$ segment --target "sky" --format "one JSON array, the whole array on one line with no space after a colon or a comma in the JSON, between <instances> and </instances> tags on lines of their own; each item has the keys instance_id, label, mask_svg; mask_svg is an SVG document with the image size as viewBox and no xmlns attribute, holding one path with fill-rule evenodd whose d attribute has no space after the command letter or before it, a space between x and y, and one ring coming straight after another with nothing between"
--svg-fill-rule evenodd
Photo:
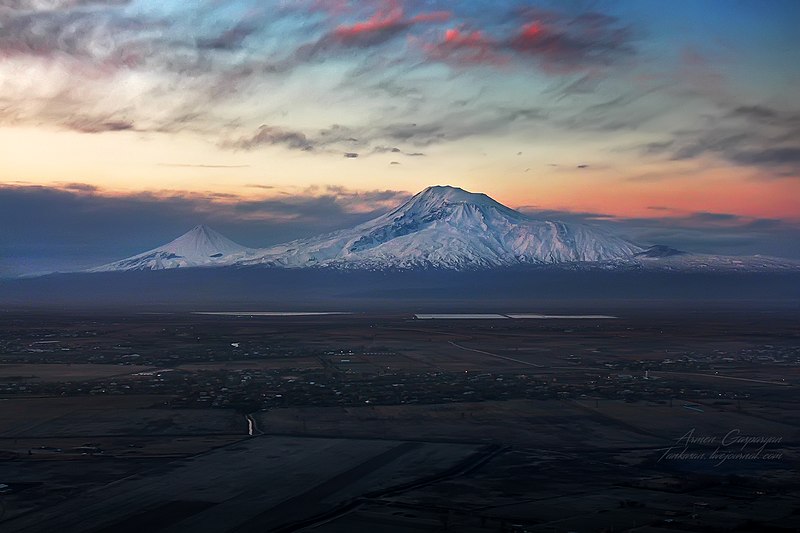
<instances>
[{"instance_id":1,"label":"sky","mask_svg":"<svg viewBox=\"0 0 800 533\"><path fill-rule=\"evenodd\" d=\"M800 10L797 0L459 1L429 0L0 0L0 276L90 267L159 245L204 222L248 246L262 246L349 226L383 212L429 185L448 184L486 193L502 203L535 215L612 226L630 238L699 252L800 257Z\"/></svg>"}]
</instances>

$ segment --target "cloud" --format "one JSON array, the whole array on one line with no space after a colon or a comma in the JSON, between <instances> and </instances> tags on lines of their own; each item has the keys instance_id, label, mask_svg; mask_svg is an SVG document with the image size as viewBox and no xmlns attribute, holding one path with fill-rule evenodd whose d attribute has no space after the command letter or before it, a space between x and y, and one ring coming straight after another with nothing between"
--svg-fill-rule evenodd
<instances>
[{"instance_id":1,"label":"cloud","mask_svg":"<svg viewBox=\"0 0 800 533\"><path fill-rule=\"evenodd\" d=\"M266 58L275 54L255 35L270 32L275 24L288 19L290 12L283 6L268 8L218 2L166 3L159 9L147 9L126 1L32 0L1 3L0 16L0 124L34 124L94 133L119 131L123 124L136 125L136 131L170 133L187 129L210 136L218 133L224 124L235 123L238 117L221 116L219 103L244 96L251 84L267 76Z\"/></svg>"},{"instance_id":2,"label":"cloud","mask_svg":"<svg viewBox=\"0 0 800 533\"><path fill-rule=\"evenodd\" d=\"M741 150L732 152L728 157L734 162L745 165L762 166L792 167L796 169L800 169L800 143L799 145L779 148L768 148L753 150Z\"/></svg>"},{"instance_id":3,"label":"cloud","mask_svg":"<svg viewBox=\"0 0 800 533\"><path fill-rule=\"evenodd\" d=\"M742 217L734 214L716 213L691 213L686 215L648 219L627 219L616 223L626 232L639 242L668 245L691 252L730 255L767 255L800 259L800 226L796 224L774 219Z\"/></svg>"},{"instance_id":4,"label":"cloud","mask_svg":"<svg viewBox=\"0 0 800 533\"><path fill-rule=\"evenodd\" d=\"M21 11L50 11L61 10L70 8L94 6L122 6L130 4L132 0L3 0L2 9Z\"/></svg>"},{"instance_id":5,"label":"cloud","mask_svg":"<svg viewBox=\"0 0 800 533\"><path fill-rule=\"evenodd\" d=\"M333 15L340 15L345 14L350 11L350 0L298 0L296 3L306 10L313 12L324 12Z\"/></svg>"},{"instance_id":6,"label":"cloud","mask_svg":"<svg viewBox=\"0 0 800 533\"><path fill-rule=\"evenodd\" d=\"M500 65L507 64L512 58L505 53L503 44L488 37L480 30L466 30L455 28L451 28L446 30L441 41L435 44L426 46L427 55L429 60L438 61L460 66L471 65Z\"/></svg>"},{"instance_id":7,"label":"cloud","mask_svg":"<svg viewBox=\"0 0 800 533\"><path fill-rule=\"evenodd\" d=\"M29 124L67 129L83 133L111 133L126 130L155 130L166 124L176 124L188 116L183 108L189 95L196 95L182 76L191 72L197 77L206 76L210 69L209 56L197 47L191 36L180 35L175 31L177 22L166 17L128 13L125 9L127 2L42 1L16 2L12 9L0 10L0 105L0 124ZM164 89L171 86L173 91L180 83L176 80L182 80L184 92L168 94Z\"/></svg>"},{"instance_id":8,"label":"cloud","mask_svg":"<svg viewBox=\"0 0 800 533\"><path fill-rule=\"evenodd\" d=\"M421 157L427 154L420 152L405 152L398 147L394 147L380 146L380 145L373 148L372 153L375 154L382 154L386 153L401 154L410 157Z\"/></svg>"},{"instance_id":9,"label":"cloud","mask_svg":"<svg viewBox=\"0 0 800 533\"><path fill-rule=\"evenodd\" d=\"M94 185L82 183L63 183L58 185L58 189L65 191L71 192L94 193L100 191L99 187Z\"/></svg>"},{"instance_id":10,"label":"cloud","mask_svg":"<svg viewBox=\"0 0 800 533\"><path fill-rule=\"evenodd\" d=\"M597 225L643 245L665 245L689 252L728 255L753 255L757 254L800 259L800 223L776 219L747 217L731 213L697 212L688 213L668 206L652 206L648 208L659 215L649 218L628 218L599 213L587 213L553 210L544 210L529 206L520 208L525 213L536 218Z\"/></svg>"},{"instance_id":11,"label":"cloud","mask_svg":"<svg viewBox=\"0 0 800 533\"><path fill-rule=\"evenodd\" d=\"M428 122L392 122L387 119L385 124L378 122L363 126L351 126L333 125L313 133L302 132L277 126L263 125L254 132L238 129L219 143L220 147L233 150L252 150L263 147L280 145L293 149L319 154L355 153L352 148L363 148L363 155L394 153L400 153L408 157L423 157L427 154L418 148L505 131L517 127L548 120L547 114L541 108L525 107L511 108L492 106L485 106L478 109L458 109L452 112L447 110L438 116L433 115Z\"/></svg>"},{"instance_id":12,"label":"cloud","mask_svg":"<svg viewBox=\"0 0 800 533\"><path fill-rule=\"evenodd\" d=\"M681 52L679 65L677 70L674 74L688 89L688 94L697 94L715 96L727 94L727 81L722 69L720 68L725 62L724 56L718 54L711 56L707 51L703 51L693 46L685 46Z\"/></svg>"},{"instance_id":13,"label":"cloud","mask_svg":"<svg viewBox=\"0 0 800 533\"><path fill-rule=\"evenodd\" d=\"M485 108L477 111L464 110L446 114L427 123L392 123L355 127L334 125L312 134L275 126L262 125L255 132L229 136L219 144L222 148L234 150L252 150L263 147L281 145L290 149L316 153L340 153L345 148L362 147L370 154L401 153L409 157L424 157L425 153L418 150L412 151L393 145L397 143L420 147L506 130L520 124L545 120L545 116L541 110L533 108L508 109L502 108ZM346 153L356 153L347 149Z\"/></svg>"},{"instance_id":14,"label":"cloud","mask_svg":"<svg viewBox=\"0 0 800 533\"><path fill-rule=\"evenodd\" d=\"M562 112L558 117L554 117L553 122L568 131L580 130L585 131L613 132L627 130L635 130L648 122L661 116L668 111L670 105L661 92L666 86L662 84L657 86L634 87L626 90L622 90L615 96L591 103L573 112L567 111Z\"/></svg>"},{"instance_id":15,"label":"cloud","mask_svg":"<svg viewBox=\"0 0 800 533\"><path fill-rule=\"evenodd\" d=\"M337 25L312 42L304 44L296 48L289 58L276 64L272 68L281 71L292 70L298 66L317 60L342 54L354 49L372 49L386 44L411 30L415 26L422 24L434 24L446 22L453 15L448 11L423 12L413 16L406 16L404 3L399 0L380 0L376 11L366 20Z\"/></svg>"},{"instance_id":16,"label":"cloud","mask_svg":"<svg viewBox=\"0 0 800 533\"><path fill-rule=\"evenodd\" d=\"M442 139L446 136L444 123L431 122L427 124L407 123L403 123L389 124L380 128L379 135L393 140L409 142L419 145L427 145Z\"/></svg>"},{"instance_id":17,"label":"cloud","mask_svg":"<svg viewBox=\"0 0 800 533\"><path fill-rule=\"evenodd\" d=\"M780 110L760 105L726 107L708 118L698 127L674 131L669 139L644 144L636 147L641 154L651 156L665 155L674 160L684 160L710 156L716 157L734 165L755 167L768 170L760 176L768 178L800 177L800 112L791 110Z\"/></svg>"},{"instance_id":18,"label":"cloud","mask_svg":"<svg viewBox=\"0 0 800 533\"><path fill-rule=\"evenodd\" d=\"M531 60L569 70L595 56L624 56L628 40L620 22L607 16L515 11L511 30L497 21L508 5L490 7L485 18L491 29L477 30L457 20L479 12L466 4L453 7L437 2L306 0L254 6L248 3L168 3L158 10L141 10L136 3L120 1L17 0L0 11L0 124L44 126L102 135L134 130L141 135L193 132L226 149L249 151L273 145L314 154L379 153L383 147L396 148L411 157L422 155L424 146L509 130L526 121L545 119L542 110L499 108L475 95L454 99L449 106L431 108L431 95L424 82L404 78L427 67L418 54L427 50L436 57L438 46L432 42L450 24L437 60L454 65L464 53L476 62L489 61L482 53L509 59L527 69ZM325 93L325 99L352 113L353 94L370 96L354 115L364 122L342 126L298 128L287 115L286 100L316 99L312 90L301 98L285 89L302 76L297 67L316 68L327 59L338 59L336 67L350 70L340 87ZM539 43L532 33L537 22L548 39ZM260 126L252 117L268 122ZM615 48L612 35L621 41Z\"/></svg>"},{"instance_id":19,"label":"cloud","mask_svg":"<svg viewBox=\"0 0 800 533\"><path fill-rule=\"evenodd\" d=\"M401 149L397 147L377 146L373 148L373 153L401 153L402 151Z\"/></svg>"},{"instance_id":20,"label":"cloud","mask_svg":"<svg viewBox=\"0 0 800 533\"><path fill-rule=\"evenodd\" d=\"M131 121L117 120L104 120L93 117L77 116L69 119L62 125L68 129L82 133L99 133L126 131L135 130L134 125Z\"/></svg>"},{"instance_id":21,"label":"cloud","mask_svg":"<svg viewBox=\"0 0 800 533\"><path fill-rule=\"evenodd\" d=\"M516 108L508 108L493 106L485 106L475 109L458 109L453 112L447 112L424 123L416 123L390 122L384 125L365 129L360 138L409 144L416 147L423 147L446 142L450 142L474 136L486 135L510 129L519 125L546 120L546 115L541 109L524 107ZM425 156L425 152L416 151L403 153L408 156L417 157Z\"/></svg>"},{"instance_id":22,"label":"cloud","mask_svg":"<svg viewBox=\"0 0 800 533\"><path fill-rule=\"evenodd\" d=\"M519 0L489 3L404 0L312 0L252 2L163 2L156 8L123 0L8 0L0 4L0 124L55 128L96 135L117 135L128 130L145 139L158 134L194 134L225 149L246 151L275 147L332 157L358 152L362 158L396 149L409 157L420 156L431 145L510 132L527 141L544 131L569 138L576 130L610 132L636 129L673 109L674 99L638 83L628 76L612 77L618 67L640 67L639 57L646 49L636 40L644 33L621 18L556 1L548 11ZM767 168L776 176L797 174L798 114L754 102L720 107L719 123L692 128L669 123L676 131L642 149L648 156L675 160L713 155L733 164ZM707 54L678 44L672 58L688 73L699 77L713 66ZM498 65L497 79L473 68ZM543 73L550 76L543 93L538 93ZM347 124L320 129L339 119ZM319 117L321 124L307 123L307 117ZM535 133L534 124L548 127Z\"/></svg>"},{"instance_id":23,"label":"cloud","mask_svg":"<svg viewBox=\"0 0 800 533\"><path fill-rule=\"evenodd\" d=\"M368 135L366 131L359 131L335 124L327 128L321 130L315 135L278 126L262 125L253 133L244 133L238 136L230 136L219 143L220 147L225 149L250 151L264 147L275 146L282 146L289 149L318 153L340 153L339 148L345 146L351 148L355 146L367 146L369 141L361 141L354 136ZM345 157L354 158L358 157L358 153L346 150ZM378 147L374 151L380 154L382 147Z\"/></svg>"},{"instance_id":24,"label":"cloud","mask_svg":"<svg viewBox=\"0 0 800 533\"><path fill-rule=\"evenodd\" d=\"M241 47L247 38L257 31L257 26L250 21L245 20L239 22L232 27L223 31L218 35L210 37L202 37L196 41L196 45L199 49L214 50L219 51L223 50L228 51L237 49Z\"/></svg>"},{"instance_id":25,"label":"cloud","mask_svg":"<svg viewBox=\"0 0 800 533\"><path fill-rule=\"evenodd\" d=\"M340 25L322 39L323 43L328 44L335 43L345 47L370 47L382 44L392 39L417 24L438 23L446 22L451 16L450 12L443 11L422 13L412 17L406 17L403 6L399 0L385 0L383 4L375 14L367 20L349 25Z\"/></svg>"},{"instance_id":26,"label":"cloud","mask_svg":"<svg viewBox=\"0 0 800 533\"><path fill-rule=\"evenodd\" d=\"M92 66L96 74L113 69L157 57L161 47L149 46L155 43L166 44L163 40L163 33L169 23L162 19L128 16L121 9L127 2L55 2L48 8L12 9L8 11L0 11L0 20L3 30L0 34L0 57L11 58L22 57L47 58ZM146 46L151 54L147 56L140 55ZM31 5L48 3L24 2Z\"/></svg>"},{"instance_id":27,"label":"cloud","mask_svg":"<svg viewBox=\"0 0 800 533\"><path fill-rule=\"evenodd\" d=\"M546 91L546 93L555 95L556 102L565 98L573 96L589 95L596 92L605 78L595 71L590 72L574 77L569 77L552 88Z\"/></svg>"},{"instance_id":28,"label":"cloud","mask_svg":"<svg viewBox=\"0 0 800 533\"><path fill-rule=\"evenodd\" d=\"M619 19L597 12L588 12L572 15L553 11L527 10L520 13L516 29L499 36L493 36L484 31L467 28L449 28L437 43L425 47L429 59L458 66L481 65L503 65L512 62L534 61L544 73L561 74L591 70L595 71L635 55L632 29L622 25Z\"/></svg>"},{"instance_id":29,"label":"cloud","mask_svg":"<svg viewBox=\"0 0 800 533\"><path fill-rule=\"evenodd\" d=\"M262 125L258 129L253 135L226 140L220 143L220 146L227 149L240 150L251 150L263 146L271 146L280 145L292 149L304 151L310 151L315 149L315 143L311 140L303 133L274 126Z\"/></svg>"}]
</instances>

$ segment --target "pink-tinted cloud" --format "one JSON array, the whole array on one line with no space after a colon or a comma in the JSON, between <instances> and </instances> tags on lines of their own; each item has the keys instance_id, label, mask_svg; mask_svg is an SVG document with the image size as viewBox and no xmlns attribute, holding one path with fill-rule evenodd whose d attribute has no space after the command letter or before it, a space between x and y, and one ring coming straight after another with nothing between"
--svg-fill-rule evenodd
<instances>
[{"instance_id":1,"label":"pink-tinted cloud","mask_svg":"<svg viewBox=\"0 0 800 533\"><path fill-rule=\"evenodd\" d=\"M434 45L425 46L428 56L432 59L445 62L471 65L478 64L505 64L511 59L500 51L499 43L485 36L483 32L475 30L465 30L450 28L445 33L442 41Z\"/></svg>"},{"instance_id":2,"label":"pink-tinted cloud","mask_svg":"<svg viewBox=\"0 0 800 533\"><path fill-rule=\"evenodd\" d=\"M479 30L448 29L440 41L425 48L429 59L459 66L482 64L504 64L514 60L521 61L534 60L542 70L549 73L579 72L610 65L633 54L632 33L628 28L620 26L617 19L600 13L588 13L569 17L551 13L530 12L523 16L516 29L498 37L493 37Z\"/></svg>"},{"instance_id":3,"label":"pink-tinted cloud","mask_svg":"<svg viewBox=\"0 0 800 533\"><path fill-rule=\"evenodd\" d=\"M330 37L333 41L349 46L370 46L383 43L412 27L418 24L437 23L445 22L450 19L452 13L444 11L428 12L411 17L406 17L402 4L395 0L388 0L381 5L376 13L367 20L349 25L339 25L332 33Z\"/></svg>"},{"instance_id":4,"label":"pink-tinted cloud","mask_svg":"<svg viewBox=\"0 0 800 533\"><path fill-rule=\"evenodd\" d=\"M313 60L322 59L340 53L356 49L366 50L383 45L408 32L416 25L446 22L451 17L451 13L441 11L425 12L408 17L402 3L397 0L381 0L376 11L367 19L363 21L335 26L316 40L297 47L291 56L273 67L275 71L289 70L301 64L305 64ZM337 18L342 14L336 12Z\"/></svg>"}]
</instances>

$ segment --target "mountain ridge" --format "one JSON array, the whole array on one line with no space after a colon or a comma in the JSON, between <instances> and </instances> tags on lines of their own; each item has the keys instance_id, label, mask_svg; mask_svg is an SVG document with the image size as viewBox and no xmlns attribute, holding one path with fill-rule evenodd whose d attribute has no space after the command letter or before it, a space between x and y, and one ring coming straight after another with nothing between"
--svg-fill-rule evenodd
<instances>
[{"instance_id":1,"label":"mountain ridge","mask_svg":"<svg viewBox=\"0 0 800 533\"><path fill-rule=\"evenodd\" d=\"M595 268L608 269L661 268L669 270L767 270L800 269L800 262L775 258L722 256L692 254L663 245L642 245L595 226L534 218L501 204L484 193L473 193L454 186L431 186L414 195L407 201L386 213L353 227L263 248L249 248L238 244L204 225L199 225L171 242L143 253L89 270L95 272L206 267L330 268L349 270L433 269L466 270L521 266L551 266L570 269Z\"/></svg>"}]
</instances>

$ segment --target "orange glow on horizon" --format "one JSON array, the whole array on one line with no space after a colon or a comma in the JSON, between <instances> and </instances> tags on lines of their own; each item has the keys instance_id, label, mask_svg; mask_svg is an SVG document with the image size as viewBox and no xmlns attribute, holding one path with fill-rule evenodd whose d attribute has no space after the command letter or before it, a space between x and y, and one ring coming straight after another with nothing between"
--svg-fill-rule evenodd
<instances>
[{"instance_id":1,"label":"orange glow on horizon","mask_svg":"<svg viewBox=\"0 0 800 533\"><path fill-rule=\"evenodd\" d=\"M475 192L482 192L511 207L598 213L619 217L664 217L699 212L727 213L747 217L800 221L800 180L761 176L753 169L698 163L671 163L669 168L655 164L642 165L620 156L619 167L555 168L543 163L554 154L548 149L533 151L526 162L500 157L488 157L470 146L463 152L431 147L426 157L405 157L400 165L389 165L391 160L400 158L396 154L375 155L352 160L332 155L308 154L278 149L268 151L236 152L221 150L201 139L189 136L173 136L168 144L133 132L96 135L41 130L33 128L0 128L0 146L4 146L4 157L0 165L0 184L18 186L27 184L63 188L64 184L80 183L98 187L97 194L118 196L141 193L159 196L211 196L215 202L235 202L313 194L313 188L342 187L350 191L398 190L413 194L431 185L451 184ZM42 147L47 147L48 157L41 156Z\"/></svg>"}]
</instances>

